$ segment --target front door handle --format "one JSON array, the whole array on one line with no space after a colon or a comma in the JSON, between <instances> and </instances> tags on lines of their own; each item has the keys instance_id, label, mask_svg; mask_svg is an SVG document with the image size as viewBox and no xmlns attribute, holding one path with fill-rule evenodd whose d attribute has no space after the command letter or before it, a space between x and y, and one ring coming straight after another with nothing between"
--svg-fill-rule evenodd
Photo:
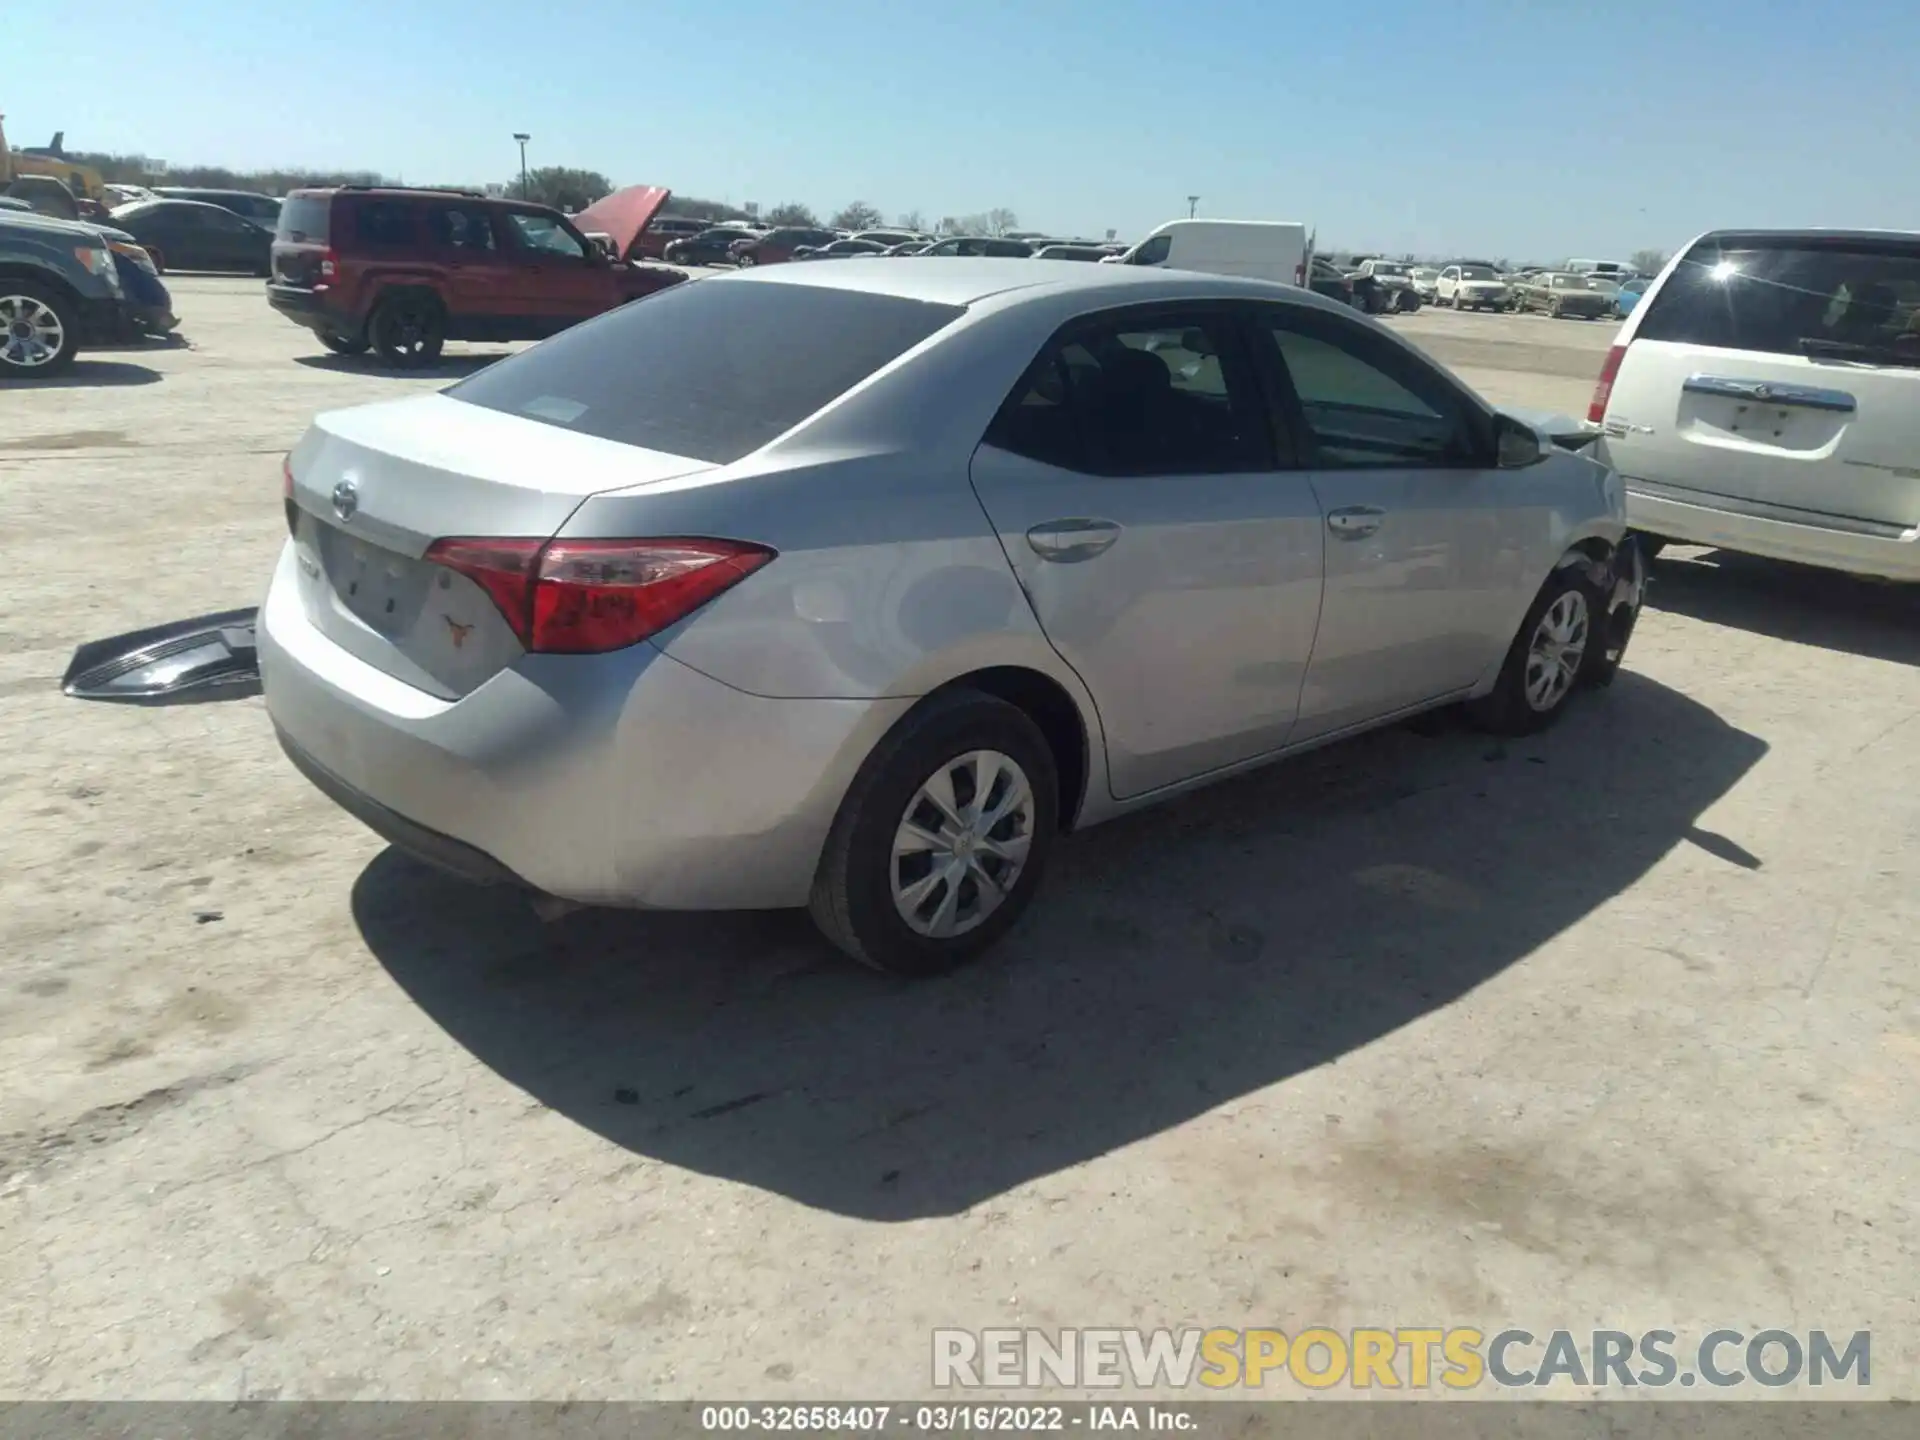
<instances>
[{"instance_id":1,"label":"front door handle","mask_svg":"<svg viewBox=\"0 0 1920 1440\"><path fill-rule=\"evenodd\" d=\"M1102 554L1117 542L1121 527L1113 522L1099 519L1073 518L1046 522L1030 527L1026 535L1030 548L1044 560L1065 563L1084 561Z\"/></svg>"},{"instance_id":2,"label":"front door handle","mask_svg":"<svg viewBox=\"0 0 1920 1440\"><path fill-rule=\"evenodd\" d=\"M1385 511L1377 507L1365 506L1354 506L1333 510L1327 514L1327 525L1332 532L1344 539L1356 539L1371 535L1378 531L1385 517Z\"/></svg>"}]
</instances>

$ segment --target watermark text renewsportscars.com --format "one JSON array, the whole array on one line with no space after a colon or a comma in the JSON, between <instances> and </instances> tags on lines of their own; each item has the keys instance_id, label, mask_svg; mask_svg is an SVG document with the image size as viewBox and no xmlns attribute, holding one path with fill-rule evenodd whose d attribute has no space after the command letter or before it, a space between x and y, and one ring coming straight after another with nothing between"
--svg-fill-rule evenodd
<instances>
[{"instance_id":1,"label":"watermark text renewsportscars.com","mask_svg":"<svg viewBox=\"0 0 1920 1440\"><path fill-rule=\"evenodd\" d=\"M1341 1386L1365 1390L1590 1387L1609 1389L1779 1387L1871 1384L1871 1332L1716 1329L1690 1339L1669 1331L1481 1329L1470 1327L1310 1327L1299 1330L1212 1328L1142 1330L1115 1328L935 1330L932 1337L932 1384L942 1389L1092 1388L1254 1390L1294 1386L1317 1391Z\"/></svg>"}]
</instances>

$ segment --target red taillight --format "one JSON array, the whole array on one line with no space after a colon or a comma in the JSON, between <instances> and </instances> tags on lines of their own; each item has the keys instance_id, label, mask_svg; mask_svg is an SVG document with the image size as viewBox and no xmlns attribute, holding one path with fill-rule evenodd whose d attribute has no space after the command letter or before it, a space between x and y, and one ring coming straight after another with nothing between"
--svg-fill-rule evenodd
<instances>
[{"instance_id":1,"label":"red taillight","mask_svg":"<svg viewBox=\"0 0 1920 1440\"><path fill-rule=\"evenodd\" d=\"M690 538L634 540L449 539L435 541L424 558L466 575L486 591L528 651L539 653L597 653L625 648L682 619L774 558L774 551L743 542Z\"/></svg>"},{"instance_id":2,"label":"red taillight","mask_svg":"<svg viewBox=\"0 0 1920 1440\"><path fill-rule=\"evenodd\" d=\"M337 277L337 257L335 252L329 248L323 253L319 265L319 276L322 281L330 282Z\"/></svg>"},{"instance_id":3,"label":"red taillight","mask_svg":"<svg viewBox=\"0 0 1920 1440\"><path fill-rule=\"evenodd\" d=\"M1604 421L1613 385L1627 349L1625 345L1614 345L1607 353L1592 396L1587 417L1590 423L1599 424Z\"/></svg>"},{"instance_id":4,"label":"red taillight","mask_svg":"<svg viewBox=\"0 0 1920 1440\"><path fill-rule=\"evenodd\" d=\"M1296 264L1296 272L1295 285L1304 287L1306 284L1306 264Z\"/></svg>"},{"instance_id":5,"label":"red taillight","mask_svg":"<svg viewBox=\"0 0 1920 1440\"><path fill-rule=\"evenodd\" d=\"M283 509L290 534L297 529L297 508L294 495L294 482L289 455L283 458Z\"/></svg>"}]
</instances>

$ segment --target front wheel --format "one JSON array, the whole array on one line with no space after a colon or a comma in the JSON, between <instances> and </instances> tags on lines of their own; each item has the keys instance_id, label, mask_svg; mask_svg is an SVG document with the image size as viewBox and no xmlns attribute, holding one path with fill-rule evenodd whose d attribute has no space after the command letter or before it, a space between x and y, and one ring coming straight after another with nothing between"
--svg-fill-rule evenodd
<instances>
[{"instance_id":1,"label":"front wheel","mask_svg":"<svg viewBox=\"0 0 1920 1440\"><path fill-rule=\"evenodd\" d=\"M320 333L318 337L322 344L333 353L350 356L362 354L370 348L370 341L362 336L344 336L331 331Z\"/></svg>"},{"instance_id":2,"label":"front wheel","mask_svg":"<svg viewBox=\"0 0 1920 1440\"><path fill-rule=\"evenodd\" d=\"M819 863L810 903L811 915L827 939L853 958L888 973L920 977L947 971L987 949L1015 923L1038 887L1058 823L1058 784L1055 760L1046 739L1025 712L983 692L957 690L928 701L899 724L870 756L844 799Z\"/></svg>"},{"instance_id":3,"label":"front wheel","mask_svg":"<svg viewBox=\"0 0 1920 1440\"><path fill-rule=\"evenodd\" d=\"M78 350L77 318L70 300L49 286L0 278L0 379L43 379L69 368Z\"/></svg>"},{"instance_id":4,"label":"front wheel","mask_svg":"<svg viewBox=\"0 0 1920 1440\"><path fill-rule=\"evenodd\" d=\"M1580 565L1558 569L1545 583L1524 618L1492 690L1466 706L1469 718L1479 727L1494 733L1517 736L1536 732L1553 723L1563 713L1581 677L1594 636L1598 597Z\"/></svg>"}]
</instances>

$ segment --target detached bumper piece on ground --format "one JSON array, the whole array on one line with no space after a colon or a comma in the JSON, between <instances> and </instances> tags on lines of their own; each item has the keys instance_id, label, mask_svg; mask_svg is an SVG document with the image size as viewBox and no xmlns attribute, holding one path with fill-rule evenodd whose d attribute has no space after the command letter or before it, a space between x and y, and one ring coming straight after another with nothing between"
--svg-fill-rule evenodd
<instances>
[{"instance_id":1,"label":"detached bumper piece on ground","mask_svg":"<svg viewBox=\"0 0 1920 1440\"><path fill-rule=\"evenodd\" d=\"M192 618L84 644L76 650L62 682L63 693L75 698L152 705L182 704L239 698L260 693L255 640L256 609L250 607Z\"/></svg>"}]
</instances>

